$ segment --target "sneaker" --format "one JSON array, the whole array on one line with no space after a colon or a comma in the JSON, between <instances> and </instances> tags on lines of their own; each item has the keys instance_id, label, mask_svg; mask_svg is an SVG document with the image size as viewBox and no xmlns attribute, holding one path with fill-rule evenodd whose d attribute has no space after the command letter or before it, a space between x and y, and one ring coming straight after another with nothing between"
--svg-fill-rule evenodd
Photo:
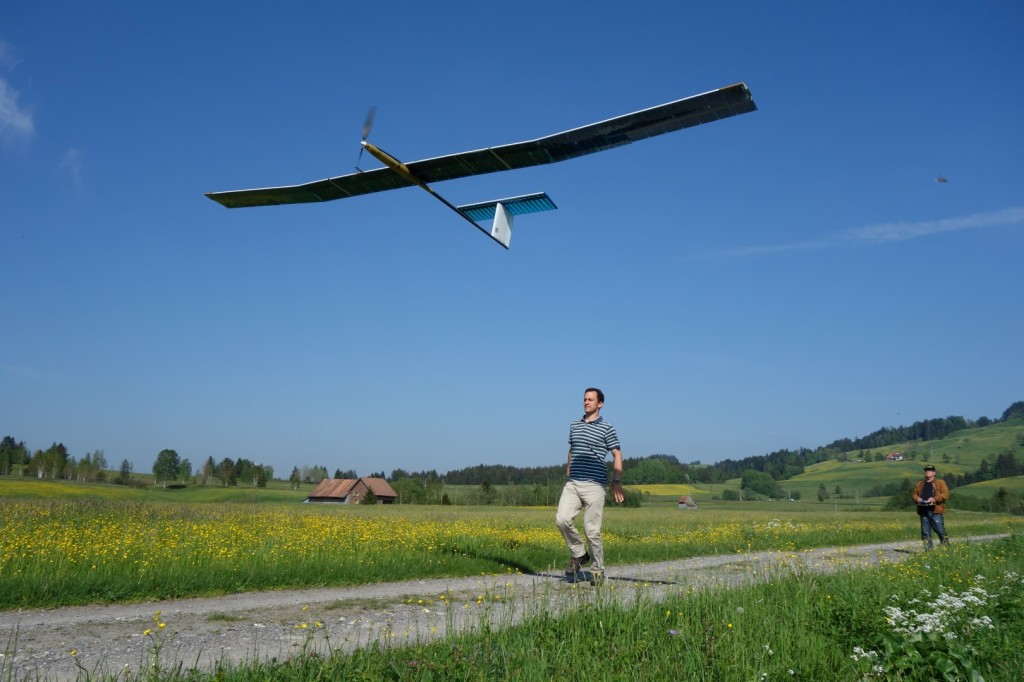
<instances>
[{"instance_id":1,"label":"sneaker","mask_svg":"<svg viewBox=\"0 0 1024 682\"><path fill-rule=\"evenodd\" d=\"M580 572L583 565L590 562L590 554L585 552L582 557L571 557L569 564L565 572L565 575L572 576Z\"/></svg>"},{"instance_id":2,"label":"sneaker","mask_svg":"<svg viewBox=\"0 0 1024 682\"><path fill-rule=\"evenodd\" d=\"M591 577L590 584L595 587L603 585L605 580L604 572L602 571L595 570L591 572Z\"/></svg>"}]
</instances>

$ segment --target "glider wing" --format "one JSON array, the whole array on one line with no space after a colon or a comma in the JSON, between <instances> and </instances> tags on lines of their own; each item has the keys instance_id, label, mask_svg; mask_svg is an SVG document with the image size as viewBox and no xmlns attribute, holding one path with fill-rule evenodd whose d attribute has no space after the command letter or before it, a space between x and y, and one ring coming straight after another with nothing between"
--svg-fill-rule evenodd
<instances>
[{"instance_id":1,"label":"glider wing","mask_svg":"<svg viewBox=\"0 0 1024 682\"><path fill-rule=\"evenodd\" d=\"M753 111L757 108L744 83L734 85L533 140L431 158L406 164L410 174L425 183L429 183L562 161L628 144L635 141ZM411 186L410 182L388 168L380 168L299 185L209 193L208 197L229 208L326 201Z\"/></svg>"}]
</instances>

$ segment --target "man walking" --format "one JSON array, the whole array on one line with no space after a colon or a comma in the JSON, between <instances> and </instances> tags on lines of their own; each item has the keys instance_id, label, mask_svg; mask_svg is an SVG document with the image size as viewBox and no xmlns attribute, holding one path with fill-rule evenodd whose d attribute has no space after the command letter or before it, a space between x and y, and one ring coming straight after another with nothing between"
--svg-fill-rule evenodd
<instances>
[{"instance_id":1,"label":"man walking","mask_svg":"<svg viewBox=\"0 0 1024 682\"><path fill-rule=\"evenodd\" d=\"M916 483L912 497L916 503L921 525L921 536L927 550L933 549L932 530L936 532L939 538L940 546L947 544L947 535L944 524L945 503L949 496L948 488L944 481L936 478L936 470L934 466L929 464L924 467L924 479Z\"/></svg>"},{"instance_id":2,"label":"man walking","mask_svg":"<svg viewBox=\"0 0 1024 682\"><path fill-rule=\"evenodd\" d=\"M613 498L616 503L622 503L624 498L622 487L622 454L615 428L599 415L604 402L604 393L598 388L586 388L584 395L584 416L570 424L567 481L560 496L556 517L556 525L564 538L570 553L570 562L565 572L567 576L576 576L584 565L592 560L592 582L597 584L603 581L604 573L603 547L601 535L602 522L608 476L605 462L609 451L613 456L613 477L612 484ZM573 522L580 510L584 510L584 531L586 538L586 547Z\"/></svg>"}]
</instances>

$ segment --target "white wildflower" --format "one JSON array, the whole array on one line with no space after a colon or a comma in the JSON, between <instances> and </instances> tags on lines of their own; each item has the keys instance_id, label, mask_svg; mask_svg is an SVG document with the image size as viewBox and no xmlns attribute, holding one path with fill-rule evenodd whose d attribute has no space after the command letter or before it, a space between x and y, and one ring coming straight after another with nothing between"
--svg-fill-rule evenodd
<instances>
[{"instance_id":1,"label":"white wildflower","mask_svg":"<svg viewBox=\"0 0 1024 682\"><path fill-rule=\"evenodd\" d=\"M990 617L986 615L982 615L982 616L972 619L969 624L975 627L979 627L991 629L994 629L994 625Z\"/></svg>"}]
</instances>

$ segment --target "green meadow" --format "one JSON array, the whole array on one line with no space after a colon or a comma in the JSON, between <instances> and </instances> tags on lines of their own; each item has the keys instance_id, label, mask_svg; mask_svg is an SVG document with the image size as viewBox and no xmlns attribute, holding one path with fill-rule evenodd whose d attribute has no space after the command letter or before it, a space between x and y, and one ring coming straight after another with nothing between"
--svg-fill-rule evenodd
<instances>
[{"instance_id":1,"label":"green meadow","mask_svg":"<svg viewBox=\"0 0 1024 682\"><path fill-rule=\"evenodd\" d=\"M1011 540L983 545L955 542L949 551L918 555L904 563L831 575L797 574L746 588L678 593L661 603L641 597L625 605L601 590L590 590L571 617L551 617L542 602L524 624L496 630L481 622L481 633L452 635L441 642L413 642L408 646L375 646L349 654L296 656L284 662L221 666L216 672L186 670L180 665L138 673L137 679L245 680L376 679L631 679L641 669L646 679L933 679L940 671L952 671L945 679L996 679L1023 664L1020 647L1006 644L1024 637L1024 589L1008 575L1021 573L1023 517L955 511L946 516L952 537L1009 532ZM281 487L166 489L0 478L0 609L222 594L233 592L494 573L546 571L563 564L565 548L553 525L553 508L307 505L301 503L308 491ZM678 489L655 487L641 508L608 508L604 536L610 565L767 550L787 551L917 538L916 515L810 502L725 502L711 499L714 490L685 488L702 502L699 510L677 510ZM975 619L989 618L993 630L958 622L960 636L972 635L969 651L952 640L894 631L883 610L897 602L909 610L922 589L967 591L976 587L993 592ZM120 672L109 679L133 679Z\"/></svg>"},{"instance_id":2,"label":"green meadow","mask_svg":"<svg viewBox=\"0 0 1024 682\"><path fill-rule=\"evenodd\" d=\"M553 525L553 507L366 505L303 505L304 492L281 488L140 488L28 479L0 479L0 498L4 511L0 524L0 608L9 608L170 598L264 589L296 588L488 573L547 571L564 560L565 546ZM744 502L702 501L698 510L678 510L675 493L662 489L646 506L607 508L603 533L608 555L623 564L762 550L794 551L807 548L912 539L918 534L918 518L909 512L882 512L849 499L833 503L772 501ZM952 536L1016 532L1024 525L1024 517L974 512L951 512L946 519Z\"/></svg>"},{"instance_id":3,"label":"green meadow","mask_svg":"<svg viewBox=\"0 0 1024 682\"><path fill-rule=\"evenodd\" d=\"M542 599L526 622L496 630L483 621L477 633L403 646L374 646L349 654L297 657L288 661L224 667L214 675L168 674L167 679L212 679L242 682L253 680L517 680L588 679L607 680L660 679L741 681L756 680L928 681L938 680L1015 681L1024 667L1024 580L1024 544L1018 537L985 545L961 545L871 569L830 573L800 573L740 588L681 591L660 602L640 596L626 605L601 593L579 599L572 615L552 617ZM314 629L308 636L311 641L320 636Z\"/></svg>"},{"instance_id":4,"label":"green meadow","mask_svg":"<svg viewBox=\"0 0 1024 682\"><path fill-rule=\"evenodd\" d=\"M315 613L305 620L304 644L295 655L275 660L225 661L212 670L189 668L194 662L168 659L162 632L145 632L151 667L113 673L91 670L82 674L82 680L215 680L227 682L333 680L442 680L663 679L741 681L756 680L930 681L934 680L1011 681L1024 666L1024 579L1024 543L1018 536L985 544L959 543L936 552L915 554L903 561L854 570L799 571L736 588L680 589L656 599L642 589L624 601L605 589L572 592L568 613L554 617L550 595L539 594L521 623L501 615L514 600L497 601L481 613L476 628L439 639L374 643L348 654L331 647L328 631ZM174 615L161 616L173 629ZM0 679L6 680L3 664L0 658Z\"/></svg>"},{"instance_id":5,"label":"green meadow","mask_svg":"<svg viewBox=\"0 0 1024 682\"><path fill-rule=\"evenodd\" d=\"M1009 492L1024 496L1024 476L1016 476L1005 478L995 479L971 484L957 489L958 493L965 493L974 496L990 497L1001 489L1005 489Z\"/></svg>"}]
</instances>

